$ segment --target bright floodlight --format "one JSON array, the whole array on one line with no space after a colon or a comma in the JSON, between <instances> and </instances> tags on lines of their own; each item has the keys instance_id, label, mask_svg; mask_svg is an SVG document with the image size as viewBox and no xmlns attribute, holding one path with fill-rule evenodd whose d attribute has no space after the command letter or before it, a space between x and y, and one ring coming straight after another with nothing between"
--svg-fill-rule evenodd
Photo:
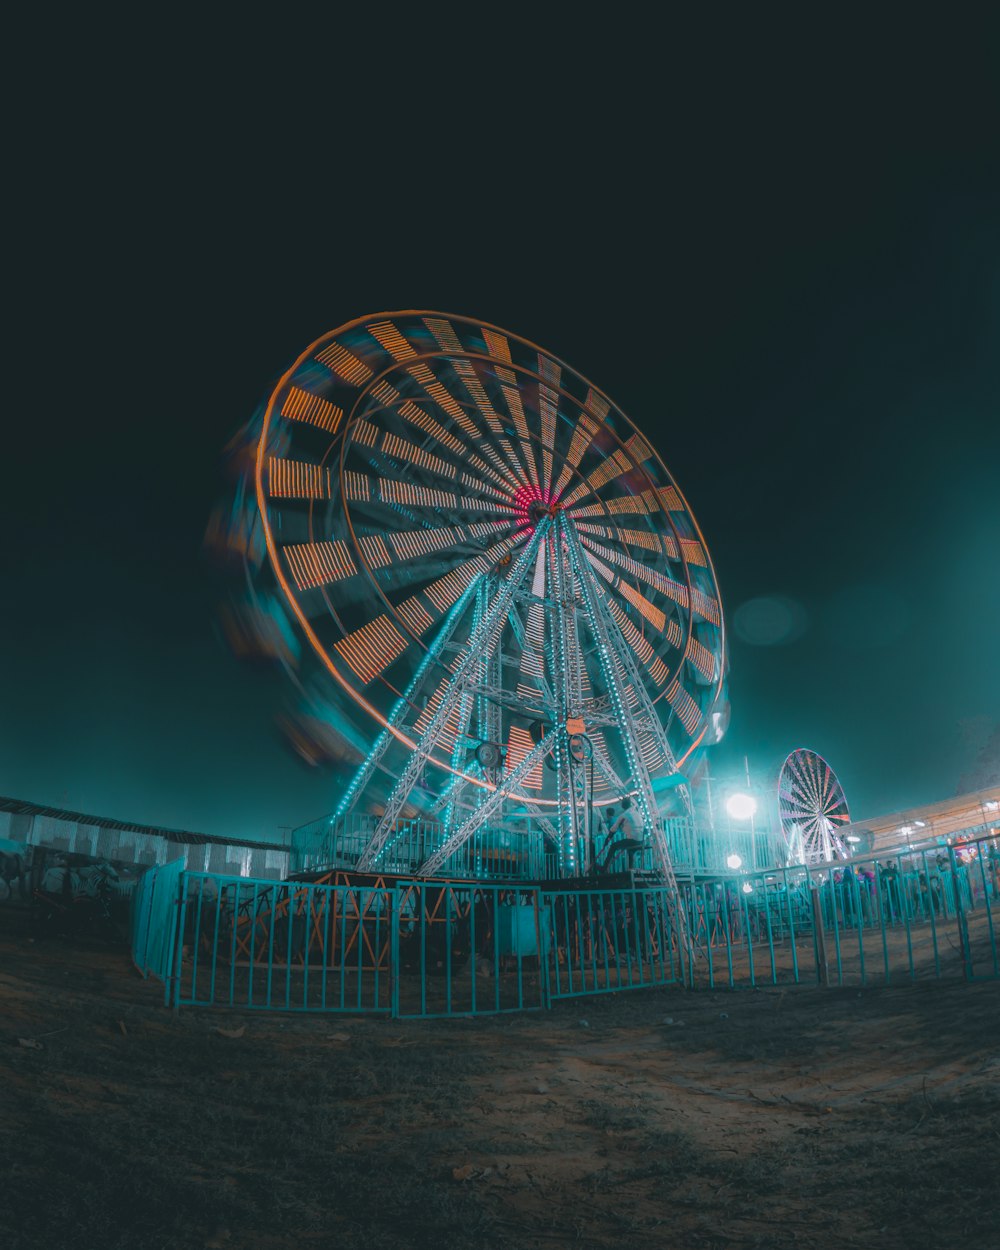
<instances>
[{"instance_id":1,"label":"bright floodlight","mask_svg":"<svg viewBox=\"0 0 1000 1250\"><path fill-rule=\"evenodd\" d=\"M729 855L726 860L727 867L732 870L738 870L742 865L742 859L739 855L734 853Z\"/></svg>"},{"instance_id":2,"label":"bright floodlight","mask_svg":"<svg viewBox=\"0 0 1000 1250\"><path fill-rule=\"evenodd\" d=\"M730 796L726 802L726 809L731 818L741 820L752 818L757 809L756 800L751 796L744 794L738 793Z\"/></svg>"},{"instance_id":3,"label":"bright floodlight","mask_svg":"<svg viewBox=\"0 0 1000 1250\"><path fill-rule=\"evenodd\" d=\"M742 886L742 891L744 894L748 894L752 893L752 887L749 882L745 882Z\"/></svg>"}]
</instances>

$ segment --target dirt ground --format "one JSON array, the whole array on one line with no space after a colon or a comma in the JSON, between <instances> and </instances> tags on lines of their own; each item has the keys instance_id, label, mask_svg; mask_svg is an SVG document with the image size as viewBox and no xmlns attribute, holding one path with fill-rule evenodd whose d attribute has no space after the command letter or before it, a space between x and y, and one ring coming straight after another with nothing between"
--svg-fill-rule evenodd
<instances>
[{"instance_id":1,"label":"dirt ground","mask_svg":"<svg viewBox=\"0 0 1000 1250\"><path fill-rule=\"evenodd\" d=\"M696 991L669 988L565 1002L549 1013L442 1021L405 1021L332 1015L288 1016L189 1010L175 1016L162 1006L162 988L137 976L125 950L81 946L35 932L24 916L0 908L0 1242L10 1250L159 1250L327 1247L464 1250L522 1250L579 1247L801 1250L854 1247L996 1250L1000 1245L1000 983L925 982L900 988Z\"/></svg>"}]
</instances>

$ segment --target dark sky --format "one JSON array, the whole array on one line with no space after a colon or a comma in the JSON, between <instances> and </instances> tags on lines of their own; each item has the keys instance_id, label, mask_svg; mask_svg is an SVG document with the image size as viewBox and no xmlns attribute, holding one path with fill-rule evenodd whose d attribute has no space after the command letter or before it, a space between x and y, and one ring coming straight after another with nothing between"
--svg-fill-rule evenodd
<instances>
[{"instance_id":1,"label":"dark sky","mask_svg":"<svg viewBox=\"0 0 1000 1250\"><path fill-rule=\"evenodd\" d=\"M90 29L46 49L46 89L33 79L18 148L18 228L9 235L20 322L4 427L0 793L214 833L268 837L334 806L336 778L298 763L273 726L284 692L280 675L240 666L217 640L212 611L221 587L200 545L210 510L223 491L220 451L294 356L321 333L366 312L424 307L479 317L539 342L606 389L654 443L693 507L714 558L731 632L732 728L712 767L723 778L748 758L761 781L791 747L808 745L832 761L858 818L952 794L971 750L961 724L1000 720L1000 143L997 24L985 7L929 23L832 25L834 17L711 13L670 28L502 26L463 30L446 46L440 26L299 29L116 31L121 48Z\"/></svg>"}]
</instances>

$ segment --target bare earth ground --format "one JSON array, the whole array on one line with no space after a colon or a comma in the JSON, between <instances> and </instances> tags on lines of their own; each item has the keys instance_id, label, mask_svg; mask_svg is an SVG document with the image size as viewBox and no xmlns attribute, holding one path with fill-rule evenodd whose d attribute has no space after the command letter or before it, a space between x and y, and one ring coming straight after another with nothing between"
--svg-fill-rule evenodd
<instances>
[{"instance_id":1,"label":"bare earth ground","mask_svg":"<svg viewBox=\"0 0 1000 1250\"><path fill-rule=\"evenodd\" d=\"M672 988L565 1002L549 1013L442 1021L165 1010L159 985L139 979L123 950L76 946L35 932L21 914L0 911L0 1243L13 1250L314 1247L475 1250L581 1247L800 1250L852 1247L997 1249L1000 1245L1000 984L950 981L865 990L796 988L691 993Z\"/></svg>"}]
</instances>

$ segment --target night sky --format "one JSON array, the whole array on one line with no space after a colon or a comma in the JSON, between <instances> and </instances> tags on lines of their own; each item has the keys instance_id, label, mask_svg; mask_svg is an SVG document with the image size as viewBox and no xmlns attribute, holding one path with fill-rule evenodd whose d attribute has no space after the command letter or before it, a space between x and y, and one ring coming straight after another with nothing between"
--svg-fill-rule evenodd
<instances>
[{"instance_id":1,"label":"night sky","mask_svg":"<svg viewBox=\"0 0 1000 1250\"><path fill-rule=\"evenodd\" d=\"M219 640L213 609L224 587L201 547L210 511L225 491L220 453L294 356L320 334L364 313L418 307L478 317L536 341L604 388L652 441L693 507L715 564L730 630L732 726L711 767L724 780L748 760L761 784L791 748L805 744L831 760L857 818L949 796L1000 711L1000 44L986 6L943 27L858 23L855 29L798 25L772 10L770 30L716 8L698 29L498 28L444 47L436 29L271 32L175 29L141 36L127 58L91 43L50 52L51 95L37 94L18 142L18 229L10 235L20 323L4 425L0 793L107 815L236 836L270 837L334 807L338 777L301 764L274 726L287 685L282 674L238 663Z\"/></svg>"}]
</instances>

